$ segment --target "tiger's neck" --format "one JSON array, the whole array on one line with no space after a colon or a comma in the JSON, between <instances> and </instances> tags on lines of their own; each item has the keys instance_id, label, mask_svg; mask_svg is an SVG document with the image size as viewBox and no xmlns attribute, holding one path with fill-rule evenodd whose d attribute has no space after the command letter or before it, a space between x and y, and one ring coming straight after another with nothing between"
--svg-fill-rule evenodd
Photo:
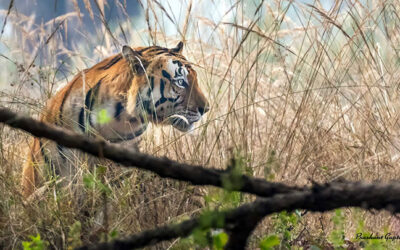
<instances>
[{"instance_id":1,"label":"tiger's neck","mask_svg":"<svg viewBox=\"0 0 400 250\"><path fill-rule=\"evenodd\" d=\"M127 102L121 99L111 99L104 103L100 103L91 110L86 122L93 130L93 134L97 133L105 139L111 142L119 142L132 140L141 136L147 128L148 124L141 113L139 109L135 109L133 114L127 112Z\"/></svg>"},{"instance_id":2,"label":"tiger's neck","mask_svg":"<svg viewBox=\"0 0 400 250\"><path fill-rule=\"evenodd\" d=\"M88 120L89 126L94 128L94 133L97 133L105 139L111 142L116 142L129 141L140 137L144 133L148 126L149 121L146 114L137 101L138 98L141 94L140 82L144 80L139 77L134 77L129 74L124 76L125 78L114 81L105 78L101 87L113 86L115 88L121 90L111 98L100 98L101 101L95 103L95 107L90 111L90 115ZM93 93L96 90L94 86Z\"/></svg>"},{"instance_id":3,"label":"tiger's neck","mask_svg":"<svg viewBox=\"0 0 400 250\"><path fill-rule=\"evenodd\" d=\"M99 79L97 84L92 87L87 93L83 101L85 107L81 109L79 116L79 127L82 132L98 135L111 142L120 142L134 139L140 137L146 130L151 119L148 114L148 105L142 101L144 98L140 98L147 90L147 86L139 84L146 81L145 76L133 76L130 74L122 74L117 77L107 76ZM119 90L111 97L106 92L115 90Z\"/></svg>"}]
</instances>

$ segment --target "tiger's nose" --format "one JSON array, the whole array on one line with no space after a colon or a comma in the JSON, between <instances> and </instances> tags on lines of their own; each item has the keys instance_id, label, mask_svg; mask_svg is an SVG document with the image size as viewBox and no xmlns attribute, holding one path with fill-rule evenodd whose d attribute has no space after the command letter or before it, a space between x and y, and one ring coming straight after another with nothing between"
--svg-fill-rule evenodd
<instances>
[{"instance_id":1,"label":"tiger's nose","mask_svg":"<svg viewBox=\"0 0 400 250\"><path fill-rule=\"evenodd\" d=\"M209 111L209 106L203 106L205 107L200 107L198 108L198 112L202 115Z\"/></svg>"}]
</instances>

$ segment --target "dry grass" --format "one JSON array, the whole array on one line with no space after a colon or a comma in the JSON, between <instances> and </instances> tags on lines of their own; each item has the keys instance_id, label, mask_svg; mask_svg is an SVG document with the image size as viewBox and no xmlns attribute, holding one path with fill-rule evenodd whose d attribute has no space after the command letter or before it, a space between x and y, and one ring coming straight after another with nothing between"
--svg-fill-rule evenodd
<instances>
[{"instance_id":1,"label":"dry grass","mask_svg":"<svg viewBox=\"0 0 400 250\"><path fill-rule=\"evenodd\" d=\"M98 30L90 31L78 26L82 40L75 43L75 49L67 49L61 35L67 25L79 25L79 6L75 3L75 11L41 25L35 24L32 17L24 16L13 9L1 11L2 18L7 17L7 28L1 38L2 66L0 71L1 105L35 116L55 90L79 71L120 50L125 41L134 46L150 45L173 46L179 40L185 40L184 54L196 65L201 85L211 104L211 110L191 134L183 134L167 127L159 128L151 127L145 134L141 146L141 151L192 163L224 167L229 159L232 151L239 152L252 175L291 184L306 185L312 181L325 182L340 179L371 181L399 179L400 142L399 131L399 84L400 4L396 1L337 1L326 8L317 1L311 6L298 1L202 1L169 1L141 0L142 16L132 20L127 18L123 3L117 4L110 0L91 6L90 1L83 1L94 21L104 23ZM77 224L82 206L73 193L50 186L42 201L34 204L24 204L19 193L19 178L30 136L1 127L0 151L0 246L7 248L20 247L22 240L38 233L55 248L78 245L80 230L92 230L92 227ZM183 183L155 178L151 174L132 171L117 185L109 185L111 192L107 198L109 218L107 232L116 231L122 236L167 222L180 220L200 210L193 200L193 188ZM345 208L345 238L354 239L360 220L364 221L364 231L382 234L385 230L400 234L399 222L386 213L375 213ZM325 236L333 230L332 213L304 215L294 233L322 246L329 240ZM94 224L96 207L105 207L100 191L95 188L89 190L86 208ZM96 17L106 2L121 10L121 19L109 24L102 14ZM272 217L265 220L259 227L252 242L258 242L257 237L273 233L276 220ZM177 246L175 241L159 247ZM68 57L67 61L58 61L61 55ZM61 64L69 74L60 73ZM214 201L210 206L220 206L219 201ZM218 193L213 189L208 189L209 194ZM91 175L86 171L82 175Z\"/></svg>"}]
</instances>

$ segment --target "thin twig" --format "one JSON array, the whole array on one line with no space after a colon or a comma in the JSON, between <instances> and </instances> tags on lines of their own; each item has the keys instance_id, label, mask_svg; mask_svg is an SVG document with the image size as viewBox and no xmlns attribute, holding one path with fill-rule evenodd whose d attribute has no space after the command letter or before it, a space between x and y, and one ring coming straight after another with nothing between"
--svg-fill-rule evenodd
<instances>
[{"instance_id":1,"label":"thin twig","mask_svg":"<svg viewBox=\"0 0 400 250\"><path fill-rule=\"evenodd\" d=\"M14 0L10 0L9 6L8 9L6 16L4 20L3 26L0 34L0 41L1 39L5 29L5 27L7 23L8 16L10 15L11 10L13 6Z\"/></svg>"}]
</instances>

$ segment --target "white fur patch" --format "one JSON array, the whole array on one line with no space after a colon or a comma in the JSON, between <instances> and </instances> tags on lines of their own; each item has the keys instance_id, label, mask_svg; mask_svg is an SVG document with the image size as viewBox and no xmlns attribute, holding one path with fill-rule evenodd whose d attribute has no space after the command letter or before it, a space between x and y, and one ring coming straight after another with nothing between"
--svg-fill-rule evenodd
<instances>
[{"instance_id":1,"label":"white fur patch","mask_svg":"<svg viewBox=\"0 0 400 250\"><path fill-rule=\"evenodd\" d=\"M167 66L168 72L172 77L173 79L175 75L175 72L180 68L184 69L183 70L183 72L182 72L184 80L187 81L188 70L187 70L185 66L181 66L181 67L177 64L175 62L174 64L172 59L169 59L168 62Z\"/></svg>"},{"instance_id":2,"label":"white fur patch","mask_svg":"<svg viewBox=\"0 0 400 250\"><path fill-rule=\"evenodd\" d=\"M187 118L182 115L175 114L168 117L169 118L179 118L184 121L188 126L189 124L189 122Z\"/></svg>"}]
</instances>

